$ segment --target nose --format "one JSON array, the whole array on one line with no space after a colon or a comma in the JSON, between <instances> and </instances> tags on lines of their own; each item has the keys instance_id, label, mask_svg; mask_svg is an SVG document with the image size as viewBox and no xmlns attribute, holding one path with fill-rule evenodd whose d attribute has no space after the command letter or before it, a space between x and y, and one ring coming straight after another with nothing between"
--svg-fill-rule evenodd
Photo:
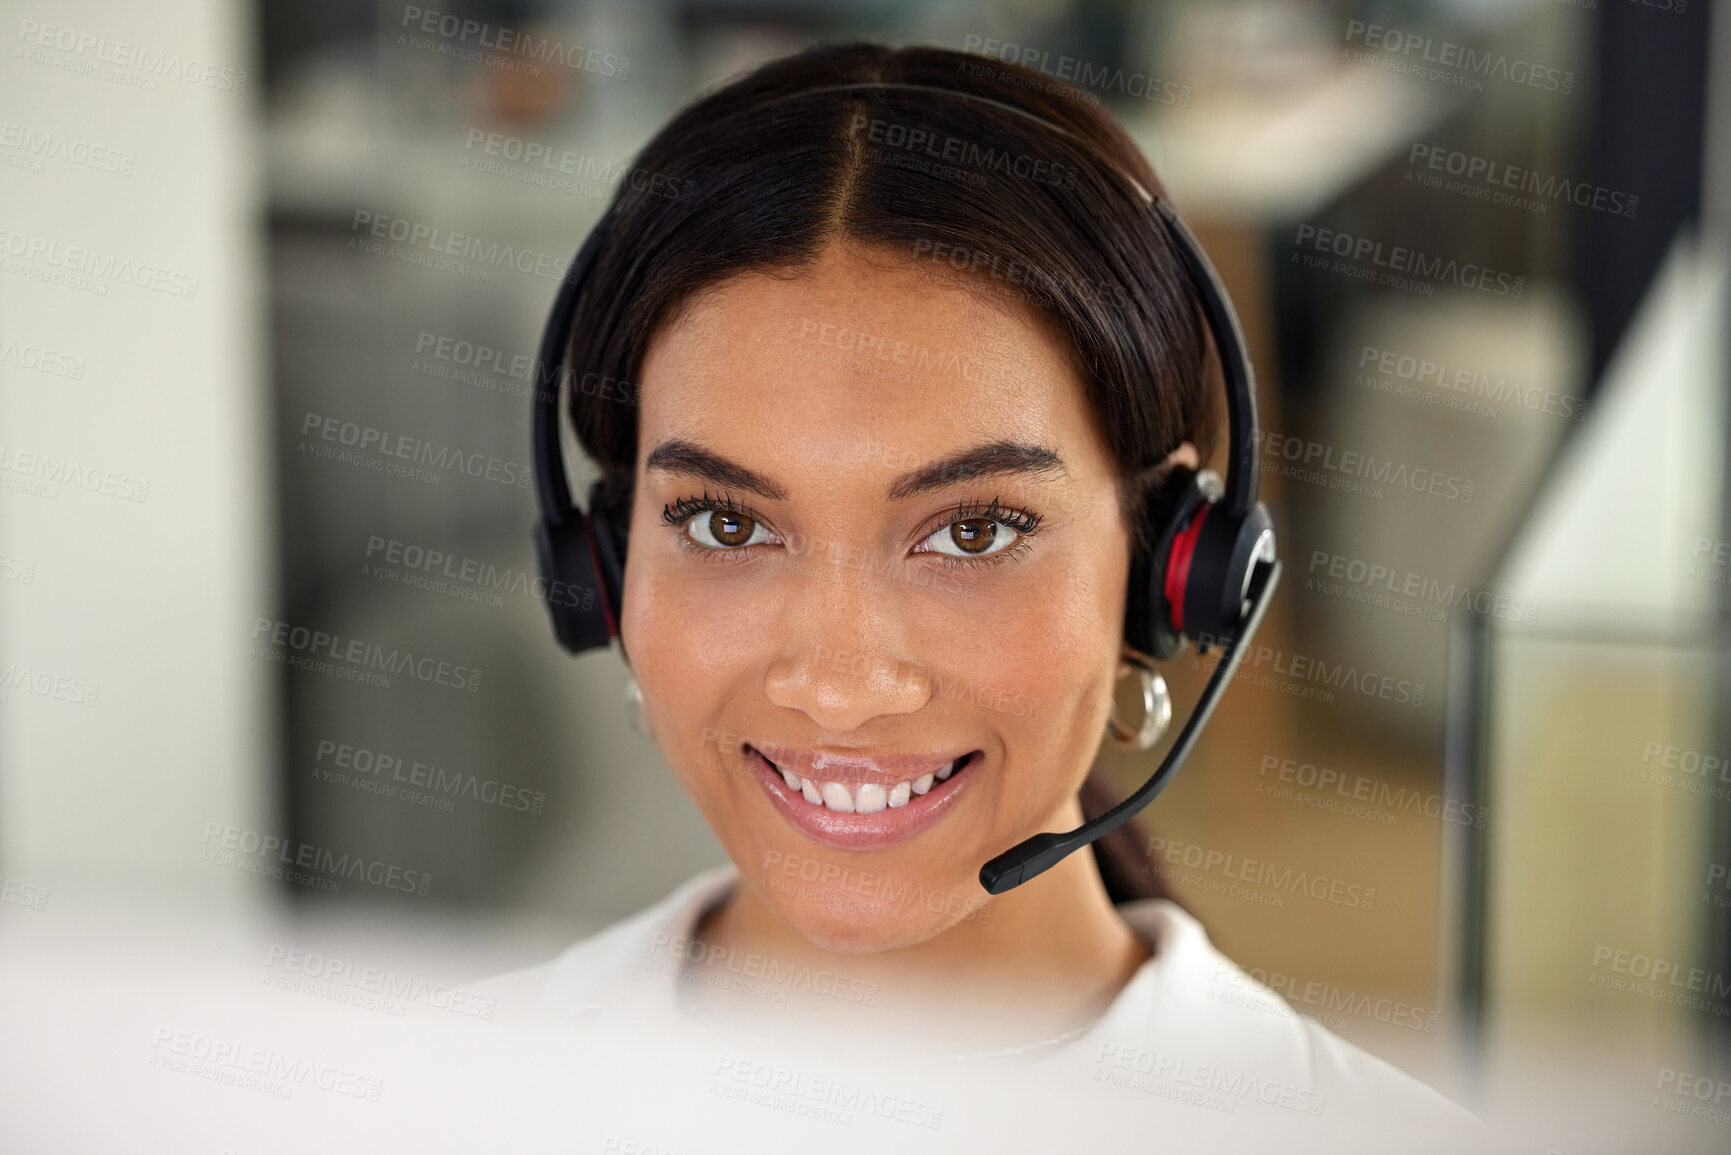
<instances>
[{"instance_id":1,"label":"nose","mask_svg":"<svg viewBox=\"0 0 1731 1155\"><path fill-rule=\"evenodd\" d=\"M856 730L876 716L913 713L923 707L932 695L932 679L921 664L912 660L893 642L873 642L868 639L896 639L906 636L894 608L901 600L896 583L821 557L788 578L791 589L777 618L789 626L782 648L766 672L765 691L773 704L802 711L823 729L841 732Z\"/></svg>"}]
</instances>

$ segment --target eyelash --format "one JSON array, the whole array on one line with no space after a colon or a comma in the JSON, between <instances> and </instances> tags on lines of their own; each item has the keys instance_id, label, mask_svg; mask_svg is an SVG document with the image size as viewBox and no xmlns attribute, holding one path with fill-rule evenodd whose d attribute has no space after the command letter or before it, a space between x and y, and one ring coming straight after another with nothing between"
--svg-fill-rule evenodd
<instances>
[{"instance_id":1,"label":"eyelash","mask_svg":"<svg viewBox=\"0 0 1731 1155\"><path fill-rule=\"evenodd\" d=\"M1018 532L1018 539L1012 546L983 557L965 558L929 551L923 551L948 566L969 567L997 564L1024 553L1043 521L1041 515L1018 508L1003 506L995 495L988 503L970 499L946 515L944 520L920 536L922 542L933 533L957 522L985 518ZM724 493L712 497L705 488L701 496L683 497L663 506L662 523L681 531L677 537L678 545L709 560L728 562L747 552L747 546L724 549L707 548L692 541L683 528L692 517L705 512L726 512L749 518L762 525L761 519L747 506Z\"/></svg>"},{"instance_id":2,"label":"eyelash","mask_svg":"<svg viewBox=\"0 0 1731 1155\"><path fill-rule=\"evenodd\" d=\"M968 501L946 516L947 520L932 528L932 533L959 522L974 519L986 519L1008 527L1018 533L1017 541L1009 547L984 557L970 558L957 557L930 551L943 564L962 567L970 567L1000 563L1025 552L1043 520L1040 515L1014 507L1003 507L995 496L988 502ZM921 536L921 541L930 536L929 532Z\"/></svg>"}]
</instances>

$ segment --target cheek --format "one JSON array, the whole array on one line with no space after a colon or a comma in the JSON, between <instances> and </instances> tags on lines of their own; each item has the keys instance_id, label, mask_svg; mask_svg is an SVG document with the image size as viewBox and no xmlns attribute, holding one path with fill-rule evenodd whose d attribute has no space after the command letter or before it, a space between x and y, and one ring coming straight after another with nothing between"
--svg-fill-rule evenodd
<instances>
[{"instance_id":1,"label":"cheek","mask_svg":"<svg viewBox=\"0 0 1731 1155\"><path fill-rule=\"evenodd\" d=\"M621 626L625 648L647 691L650 679L664 689L699 702L710 701L719 693L721 684L737 677L739 672L761 662L768 640L763 625L767 608L756 604L760 597L746 584L726 581L728 563L696 562L646 551L647 556L632 558L626 574L625 609ZM691 572L699 567L720 570L720 575Z\"/></svg>"},{"instance_id":2,"label":"cheek","mask_svg":"<svg viewBox=\"0 0 1731 1155\"><path fill-rule=\"evenodd\" d=\"M1057 723L1098 687L1103 671L1114 667L1122 633L1122 610L1126 576L1113 557L1090 553L1042 568L1036 580L1032 577L983 608L986 617L966 622L966 637L952 637L951 642L970 668L970 675L1038 703L1038 716L1045 721L1044 731L1058 738Z\"/></svg>"},{"instance_id":3,"label":"cheek","mask_svg":"<svg viewBox=\"0 0 1731 1155\"><path fill-rule=\"evenodd\" d=\"M713 599L696 595L690 582L678 580L673 567L652 556L633 556L628 567L621 631L626 652L649 707L655 737L670 765L698 802L717 789L723 769L737 763L740 736L726 732L724 703L737 694L742 669L751 661L748 636L738 628L739 614L718 611Z\"/></svg>"}]
</instances>

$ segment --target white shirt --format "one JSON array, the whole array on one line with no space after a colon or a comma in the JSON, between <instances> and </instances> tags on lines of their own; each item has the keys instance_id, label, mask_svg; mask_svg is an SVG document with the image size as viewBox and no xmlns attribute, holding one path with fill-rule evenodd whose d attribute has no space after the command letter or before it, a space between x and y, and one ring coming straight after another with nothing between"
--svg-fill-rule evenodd
<instances>
[{"instance_id":1,"label":"white shirt","mask_svg":"<svg viewBox=\"0 0 1731 1155\"><path fill-rule=\"evenodd\" d=\"M701 872L654 905L568 948L550 963L490 980L477 989L498 1000L500 1017L558 1036L588 1040L617 1084L605 1104L614 1119L600 1149L625 1152L881 1150L892 1142L898 1149L1066 1152L1075 1150L1246 1151L1431 1150L1457 1152L1498 1149L1484 1124L1428 1087L1301 1016L1215 949L1197 920L1169 900L1145 900L1118 906L1119 913L1154 951L1099 1020L1059 1042L1020 1054L949 1054L938 1036L897 1057L858 1054L845 1029L848 1014L869 1014L869 988L842 975L769 965L761 956L719 957L694 965L684 958L699 920L739 879L731 864ZM745 997L780 1001L793 986L832 995L837 1003L833 1033L799 1043L718 1027L693 1014L680 990L687 981L729 987Z\"/></svg>"}]
</instances>

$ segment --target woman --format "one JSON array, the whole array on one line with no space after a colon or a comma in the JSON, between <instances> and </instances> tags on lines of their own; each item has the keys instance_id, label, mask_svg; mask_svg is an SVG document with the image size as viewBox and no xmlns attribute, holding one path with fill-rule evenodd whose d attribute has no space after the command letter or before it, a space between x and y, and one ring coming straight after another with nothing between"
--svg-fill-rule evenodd
<instances>
[{"instance_id":1,"label":"woman","mask_svg":"<svg viewBox=\"0 0 1731 1155\"><path fill-rule=\"evenodd\" d=\"M657 905L492 990L535 1020L819 1049L829 1062L870 1053L904 1074L914 1054L952 1090L972 1072L1040 1074L1043 1099L1019 1101L1017 1136L1059 1095L1082 1095L1092 1116L1136 1128L1163 1111L1166 1135L1206 1144L1342 1134L1351 1128L1456 1126L1470 1117L1410 1079L1303 1020L1213 949L1196 920L1160 896L1130 828L996 898L979 886L980 864L1038 831L1072 828L1104 805L1089 775L1127 659L1123 622L1139 512L1177 468L1196 470L1216 440L1207 336L1182 264L1143 195L1161 184L1124 132L1096 107L1051 91L1040 75L951 51L858 45L818 48L767 65L683 110L640 154L578 300L567 361L574 379L636 383L626 391L572 390L570 418L603 479L593 500L629 540L619 630L647 727L727 851L732 865L700 875ZM708 1074L754 1094L790 1093L789 1068L734 1058ZM654 1094L680 1104L704 1089L660 1084Z\"/></svg>"}]
</instances>

